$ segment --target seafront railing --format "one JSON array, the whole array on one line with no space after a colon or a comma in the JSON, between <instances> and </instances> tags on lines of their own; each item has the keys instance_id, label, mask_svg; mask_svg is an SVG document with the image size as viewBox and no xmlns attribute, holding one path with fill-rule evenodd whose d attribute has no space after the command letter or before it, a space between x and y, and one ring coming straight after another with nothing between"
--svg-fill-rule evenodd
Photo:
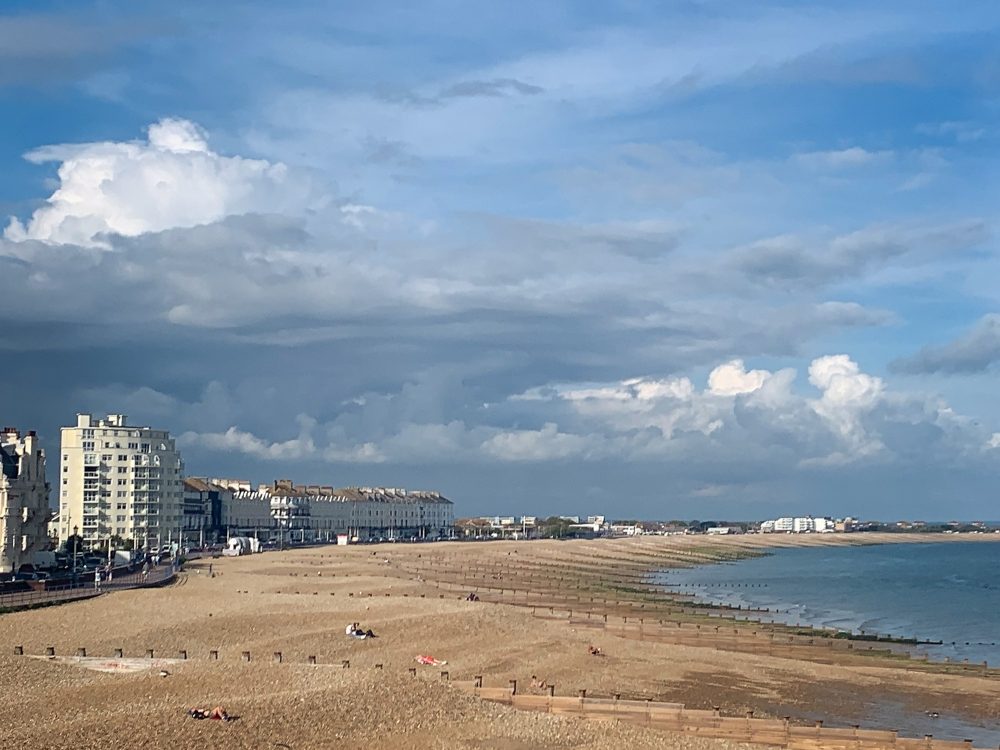
<instances>
[{"instance_id":1,"label":"seafront railing","mask_svg":"<svg viewBox=\"0 0 1000 750\"><path fill-rule=\"evenodd\" d=\"M93 580L52 586L47 585L44 589L6 593L0 594L0 612L59 604L91 598L115 591L139 588L161 586L173 580L178 572L172 565L152 568L146 575L140 571L129 573L115 573L110 581L102 581L96 584Z\"/></svg>"}]
</instances>

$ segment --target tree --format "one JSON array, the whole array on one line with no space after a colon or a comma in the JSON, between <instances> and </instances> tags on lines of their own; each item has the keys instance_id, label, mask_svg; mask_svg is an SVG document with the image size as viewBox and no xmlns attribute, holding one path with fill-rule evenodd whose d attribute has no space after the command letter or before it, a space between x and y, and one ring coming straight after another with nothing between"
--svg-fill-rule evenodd
<instances>
[{"instance_id":1,"label":"tree","mask_svg":"<svg viewBox=\"0 0 1000 750\"><path fill-rule=\"evenodd\" d=\"M78 534L74 534L67 537L64 547L66 553L74 556L82 552L83 542L83 538Z\"/></svg>"}]
</instances>

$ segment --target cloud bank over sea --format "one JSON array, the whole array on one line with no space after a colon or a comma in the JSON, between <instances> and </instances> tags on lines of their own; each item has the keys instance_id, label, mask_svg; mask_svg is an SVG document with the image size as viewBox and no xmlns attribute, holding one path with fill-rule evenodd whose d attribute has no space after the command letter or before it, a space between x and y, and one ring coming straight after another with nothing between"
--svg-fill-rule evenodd
<instances>
[{"instance_id":1,"label":"cloud bank over sea","mask_svg":"<svg viewBox=\"0 0 1000 750\"><path fill-rule=\"evenodd\" d=\"M1 139L0 344L18 384L2 410L6 421L39 430L55 458L59 430L77 411L120 412L178 435L190 473L334 484L381 484L437 488L460 501L460 512L604 512L635 517L757 517L789 512L946 518L989 516L1000 456L1000 408L993 397L997 365L996 124L992 62L1000 18L991 4L970 4L961 14L898 3L869 6L714 3L672 8L640 3L589 10L557 2L531 12L466 7L409 9L378 5L318 12L310 1L234 14L235 5L179 2L168 8L91 6L94 15L56 5L0 15L0 54L5 136ZM90 41L100 20L110 32L98 55ZM227 18L212 44L201 30Z\"/></svg>"}]
</instances>

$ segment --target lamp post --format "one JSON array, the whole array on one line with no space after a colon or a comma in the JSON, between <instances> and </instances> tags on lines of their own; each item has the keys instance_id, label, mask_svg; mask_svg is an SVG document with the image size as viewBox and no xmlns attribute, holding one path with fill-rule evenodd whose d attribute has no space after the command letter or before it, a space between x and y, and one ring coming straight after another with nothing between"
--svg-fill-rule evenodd
<instances>
[{"instance_id":1,"label":"lamp post","mask_svg":"<svg viewBox=\"0 0 1000 750\"><path fill-rule=\"evenodd\" d=\"M74 525L72 538L73 542L72 559L72 575L73 583L76 584L76 570L77 554L79 547L78 526Z\"/></svg>"}]
</instances>

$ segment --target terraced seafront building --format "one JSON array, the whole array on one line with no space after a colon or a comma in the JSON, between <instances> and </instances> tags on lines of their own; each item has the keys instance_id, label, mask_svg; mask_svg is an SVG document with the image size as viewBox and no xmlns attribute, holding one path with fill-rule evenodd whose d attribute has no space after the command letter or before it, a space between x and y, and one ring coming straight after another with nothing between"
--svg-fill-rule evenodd
<instances>
[{"instance_id":1,"label":"terraced seafront building","mask_svg":"<svg viewBox=\"0 0 1000 750\"><path fill-rule=\"evenodd\" d=\"M34 431L22 436L17 429L8 427L0 431L0 573L10 572L29 560L32 552L46 548L48 544L48 524L53 515L49 500L49 485L46 480L44 451L40 448Z\"/></svg>"},{"instance_id":2,"label":"terraced seafront building","mask_svg":"<svg viewBox=\"0 0 1000 750\"><path fill-rule=\"evenodd\" d=\"M281 539L308 542L335 541L341 534L356 540L411 538L427 539L451 535L454 522L453 502L437 492L378 487L335 488L331 486L297 485L287 478L254 488L245 480L190 478L185 480L185 535L190 539L216 539L225 536L255 536L264 540ZM209 521L209 513L218 518L218 524Z\"/></svg>"}]
</instances>

